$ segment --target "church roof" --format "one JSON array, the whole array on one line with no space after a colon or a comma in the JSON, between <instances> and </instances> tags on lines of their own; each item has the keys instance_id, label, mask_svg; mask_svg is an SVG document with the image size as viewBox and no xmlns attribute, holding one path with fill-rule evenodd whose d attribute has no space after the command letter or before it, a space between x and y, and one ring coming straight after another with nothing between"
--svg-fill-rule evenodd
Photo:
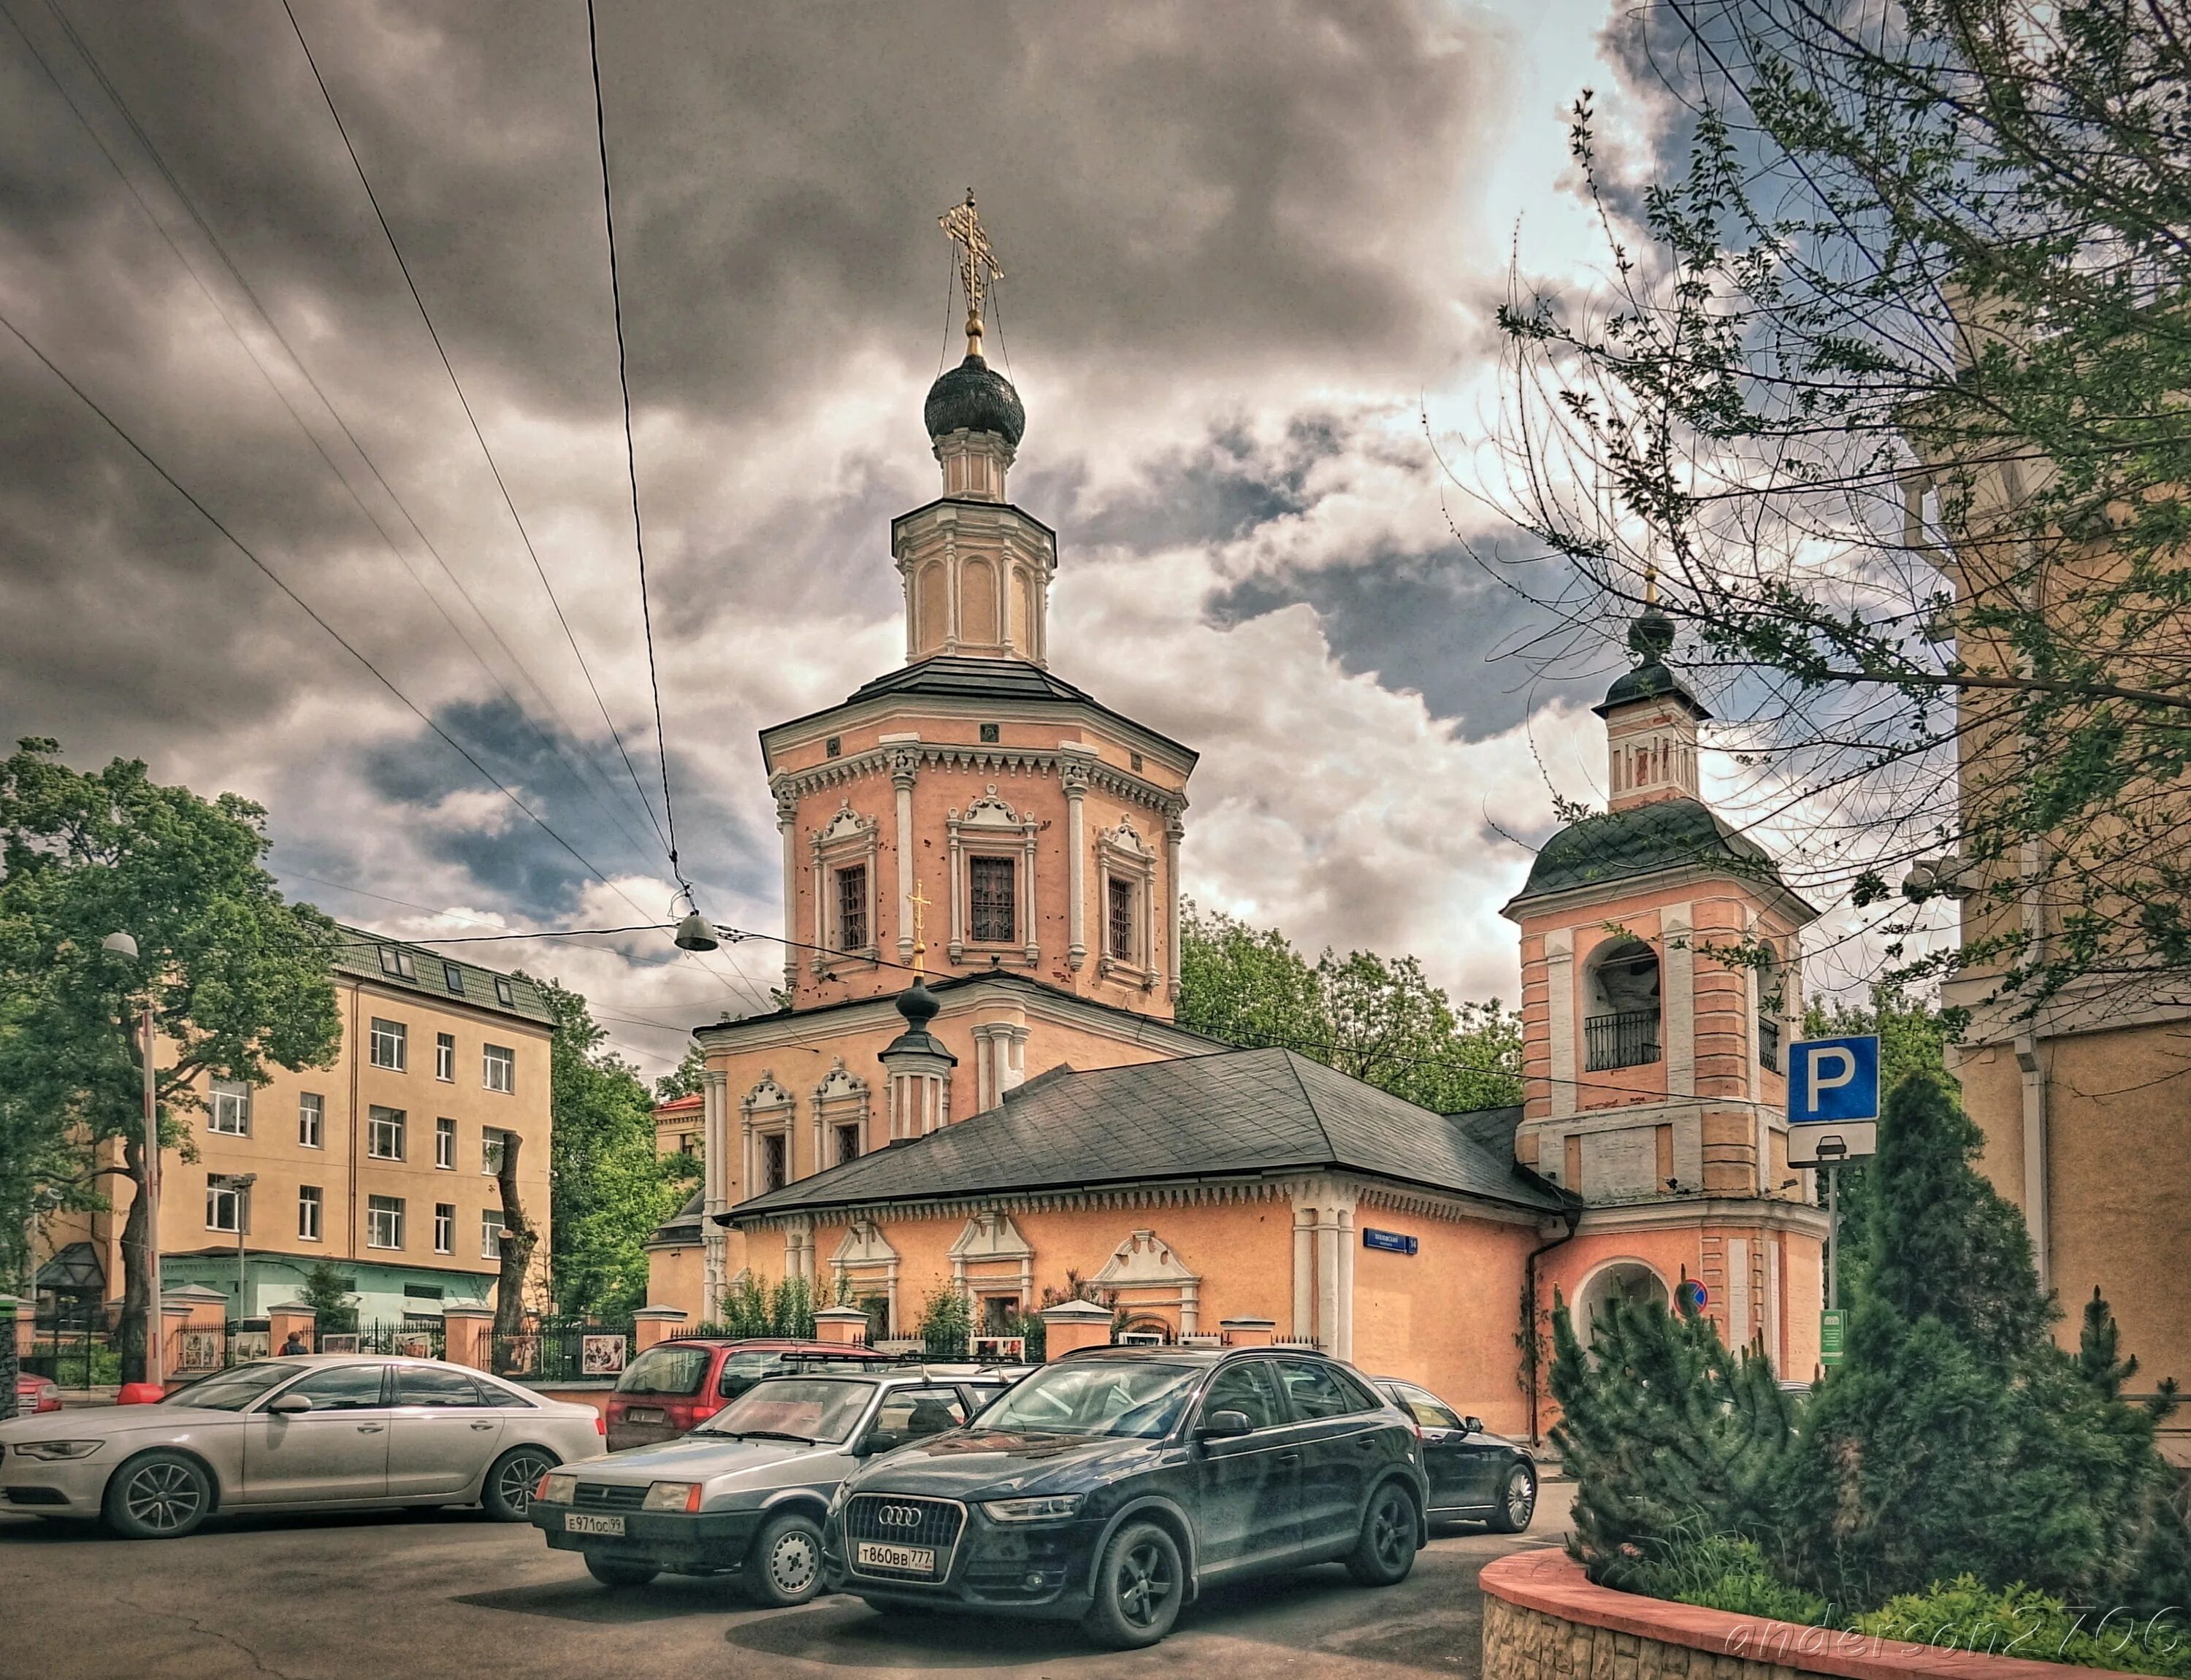
<instances>
[{"instance_id":1,"label":"church roof","mask_svg":"<svg viewBox=\"0 0 2191 1680\"><path fill-rule=\"evenodd\" d=\"M1266 1047L1067 1074L1022 1086L995 1107L909 1143L900 1143L737 1205L733 1220L804 1210L1337 1168L1529 1210L1556 1210L1559 1196L1471 1139L1461 1125L1285 1049Z\"/></svg>"},{"instance_id":2,"label":"church roof","mask_svg":"<svg viewBox=\"0 0 2191 1680\"><path fill-rule=\"evenodd\" d=\"M931 440L960 430L984 432L1001 436L1008 445L1016 447L1024 433L1025 416L1022 402L1010 381L990 367L982 356L970 352L960 365L942 374L932 384L924 404L924 423Z\"/></svg>"},{"instance_id":3,"label":"church roof","mask_svg":"<svg viewBox=\"0 0 2191 1680\"><path fill-rule=\"evenodd\" d=\"M1587 817L1554 834L1539 854L1522 890L1508 904L1508 909L1535 898L1683 867L1710 867L1788 890L1769 852L1695 798L1675 797Z\"/></svg>"},{"instance_id":4,"label":"church roof","mask_svg":"<svg viewBox=\"0 0 2191 1680\"><path fill-rule=\"evenodd\" d=\"M1663 663L1653 659L1621 674L1611 685L1603 701L1591 709L1602 718L1615 707L1636 701L1670 697L1679 700L1701 721L1709 721L1712 715L1679 678Z\"/></svg>"}]
</instances>

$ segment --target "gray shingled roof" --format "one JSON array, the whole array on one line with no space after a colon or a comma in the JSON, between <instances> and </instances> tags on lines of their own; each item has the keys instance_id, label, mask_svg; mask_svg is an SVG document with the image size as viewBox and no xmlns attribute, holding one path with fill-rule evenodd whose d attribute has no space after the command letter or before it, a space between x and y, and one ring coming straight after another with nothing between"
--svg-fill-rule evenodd
<instances>
[{"instance_id":1,"label":"gray shingled roof","mask_svg":"<svg viewBox=\"0 0 2191 1680\"><path fill-rule=\"evenodd\" d=\"M1254 1049L1062 1075L1022 1087L998 1106L913 1142L897 1144L737 1205L733 1217L829 1207L1335 1167L1528 1209L1556 1209L1557 1197L1472 1141L1461 1125L1284 1049Z\"/></svg>"},{"instance_id":2,"label":"gray shingled roof","mask_svg":"<svg viewBox=\"0 0 2191 1680\"><path fill-rule=\"evenodd\" d=\"M441 955L434 950L343 924L331 963L333 969L443 1002L458 1002L480 1008L553 1027L555 1021L536 986L526 979ZM512 1000L505 1004L498 996L495 983L498 979L508 983ZM400 969L407 962L411 973L391 972L390 961ZM395 955L384 959L384 951Z\"/></svg>"}]
</instances>

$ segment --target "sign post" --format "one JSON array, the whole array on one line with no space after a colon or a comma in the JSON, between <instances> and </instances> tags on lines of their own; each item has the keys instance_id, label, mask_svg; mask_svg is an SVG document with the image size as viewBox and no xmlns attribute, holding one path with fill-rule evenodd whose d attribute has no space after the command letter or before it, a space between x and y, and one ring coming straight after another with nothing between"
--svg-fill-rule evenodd
<instances>
[{"instance_id":1,"label":"sign post","mask_svg":"<svg viewBox=\"0 0 2191 1680\"><path fill-rule=\"evenodd\" d=\"M1880 1041L1875 1035L1801 1041L1790 1045L1788 1079L1789 1164L1822 1170L1826 1176L1829 1217L1827 1265L1827 1312L1838 1322L1838 1168L1852 1161L1870 1157L1876 1149L1876 1124L1880 1109Z\"/></svg>"}]
</instances>

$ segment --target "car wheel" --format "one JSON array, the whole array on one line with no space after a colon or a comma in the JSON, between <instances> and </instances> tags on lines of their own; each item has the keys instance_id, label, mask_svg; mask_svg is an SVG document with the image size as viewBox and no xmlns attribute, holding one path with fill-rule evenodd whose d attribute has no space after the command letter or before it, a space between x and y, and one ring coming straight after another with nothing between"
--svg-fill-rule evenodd
<instances>
[{"instance_id":1,"label":"car wheel","mask_svg":"<svg viewBox=\"0 0 2191 1680\"><path fill-rule=\"evenodd\" d=\"M1083 1625L1090 1637L1110 1649L1128 1649L1154 1644L1171 1629L1182 1604L1184 1577L1180 1550L1169 1532L1152 1523L1130 1523L1121 1528L1106 1547L1096 1572L1094 1602Z\"/></svg>"},{"instance_id":2,"label":"car wheel","mask_svg":"<svg viewBox=\"0 0 2191 1680\"><path fill-rule=\"evenodd\" d=\"M660 1571L645 1564L616 1560L591 1552L584 1553L585 1567L596 1581L612 1588L643 1586L652 1581Z\"/></svg>"},{"instance_id":3,"label":"car wheel","mask_svg":"<svg viewBox=\"0 0 2191 1680\"><path fill-rule=\"evenodd\" d=\"M105 1525L121 1537L142 1540L182 1537L196 1530L213 1507L213 1490L211 1479L201 1463L182 1453L154 1450L126 1462L109 1481L102 1507Z\"/></svg>"},{"instance_id":4,"label":"car wheel","mask_svg":"<svg viewBox=\"0 0 2191 1680\"><path fill-rule=\"evenodd\" d=\"M540 1478L561 1461L544 1450L534 1447L520 1447L503 1455L492 1463L482 1484L481 1505L494 1520L518 1523L527 1519Z\"/></svg>"},{"instance_id":5,"label":"car wheel","mask_svg":"<svg viewBox=\"0 0 2191 1680\"><path fill-rule=\"evenodd\" d=\"M1489 1521L1489 1527L1495 1532L1517 1533L1527 1530L1532 1519L1538 1491L1536 1477L1528 1465L1517 1463L1508 1472Z\"/></svg>"},{"instance_id":6,"label":"car wheel","mask_svg":"<svg viewBox=\"0 0 2191 1680\"><path fill-rule=\"evenodd\" d=\"M782 1607L805 1603L820 1590L822 1545L821 1529L811 1518L788 1513L765 1524L755 1539L744 1570L745 1583L751 1596L765 1606Z\"/></svg>"},{"instance_id":7,"label":"car wheel","mask_svg":"<svg viewBox=\"0 0 2191 1680\"><path fill-rule=\"evenodd\" d=\"M1356 1548L1347 1560L1348 1569L1357 1584L1372 1586L1388 1586L1403 1581L1411 1571L1417 1551L1420 1530L1415 1501L1404 1484L1396 1480L1384 1483L1373 1493Z\"/></svg>"}]
</instances>

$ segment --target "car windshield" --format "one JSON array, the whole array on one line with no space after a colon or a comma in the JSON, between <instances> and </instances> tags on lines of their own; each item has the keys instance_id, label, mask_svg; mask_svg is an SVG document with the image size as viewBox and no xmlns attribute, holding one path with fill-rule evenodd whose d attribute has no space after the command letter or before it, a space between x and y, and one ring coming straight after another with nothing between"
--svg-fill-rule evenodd
<instances>
[{"instance_id":1,"label":"car windshield","mask_svg":"<svg viewBox=\"0 0 2191 1680\"><path fill-rule=\"evenodd\" d=\"M1054 1364L1032 1373L997 1399L972 1422L975 1428L1101 1436L1158 1438L1170 1432L1201 1370L1198 1366L1155 1362L1086 1360Z\"/></svg>"},{"instance_id":2,"label":"car windshield","mask_svg":"<svg viewBox=\"0 0 2191 1680\"><path fill-rule=\"evenodd\" d=\"M654 1347L641 1354L623 1373L616 1386L617 1392L673 1395L697 1394L707 1371L713 1351L707 1347L669 1344Z\"/></svg>"},{"instance_id":3,"label":"car windshield","mask_svg":"<svg viewBox=\"0 0 2191 1680\"><path fill-rule=\"evenodd\" d=\"M274 1386L310 1367L300 1366L295 1360L254 1362L209 1376L181 1388L168 1397L164 1404L235 1411L240 1411Z\"/></svg>"},{"instance_id":4,"label":"car windshield","mask_svg":"<svg viewBox=\"0 0 2191 1680\"><path fill-rule=\"evenodd\" d=\"M834 1444L845 1440L857 1424L874 1392L873 1383L844 1379L788 1377L763 1380L691 1433Z\"/></svg>"}]
</instances>

